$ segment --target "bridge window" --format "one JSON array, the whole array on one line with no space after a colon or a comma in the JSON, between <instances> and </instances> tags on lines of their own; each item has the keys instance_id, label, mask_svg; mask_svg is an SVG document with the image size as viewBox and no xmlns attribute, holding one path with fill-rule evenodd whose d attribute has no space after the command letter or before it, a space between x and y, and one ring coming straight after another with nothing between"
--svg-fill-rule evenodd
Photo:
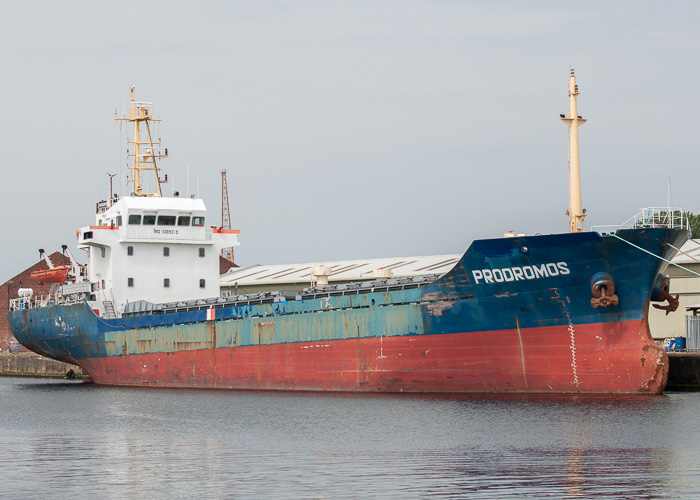
<instances>
[{"instance_id":1,"label":"bridge window","mask_svg":"<svg viewBox=\"0 0 700 500\"><path fill-rule=\"evenodd\" d=\"M143 218L143 225L155 225L156 217L155 215L144 215Z\"/></svg>"},{"instance_id":2,"label":"bridge window","mask_svg":"<svg viewBox=\"0 0 700 500\"><path fill-rule=\"evenodd\" d=\"M141 223L141 215L131 214L128 218L128 224L131 225L140 225Z\"/></svg>"},{"instance_id":3,"label":"bridge window","mask_svg":"<svg viewBox=\"0 0 700 500\"><path fill-rule=\"evenodd\" d=\"M162 215L158 217L157 225L162 226L174 226L176 222L176 217L174 216L168 216Z\"/></svg>"},{"instance_id":4,"label":"bridge window","mask_svg":"<svg viewBox=\"0 0 700 500\"><path fill-rule=\"evenodd\" d=\"M204 225L204 217L193 217L192 220L192 226L196 226L200 227Z\"/></svg>"},{"instance_id":5,"label":"bridge window","mask_svg":"<svg viewBox=\"0 0 700 500\"><path fill-rule=\"evenodd\" d=\"M178 219L177 225L180 226L189 226L190 224L190 217L188 216L180 216Z\"/></svg>"}]
</instances>

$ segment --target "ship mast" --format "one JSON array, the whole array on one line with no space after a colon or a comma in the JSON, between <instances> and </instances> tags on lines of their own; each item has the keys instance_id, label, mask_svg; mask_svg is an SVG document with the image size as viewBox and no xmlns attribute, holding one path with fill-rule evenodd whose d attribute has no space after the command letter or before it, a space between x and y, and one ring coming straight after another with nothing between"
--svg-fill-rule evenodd
<instances>
[{"instance_id":1,"label":"ship mast","mask_svg":"<svg viewBox=\"0 0 700 500\"><path fill-rule=\"evenodd\" d=\"M569 102L569 116L560 115L562 121L568 125L569 129L569 207L566 214L569 215L569 232L583 232L583 221L586 215L582 207L581 187L579 157L578 127L588 121L577 114L577 98L579 93L573 68L570 71L568 90Z\"/></svg>"},{"instance_id":2,"label":"ship mast","mask_svg":"<svg viewBox=\"0 0 700 500\"><path fill-rule=\"evenodd\" d=\"M134 123L134 141L127 140L128 144L133 144L133 152L127 152L128 156L134 158L130 168L132 177L127 179L127 183L133 184L132 196L162 197L161 184L167 182L167 174L164 180L160 180L159 169L155 159L168 157L166 148L164 154L156 153L154 145L161 146L159 137L157 144L153 141L149 124L150 121L162 121L151 116L152 103L135 101L135 87L131 87L131 108L128 112L128 116L124 118L115 118L115 120L122 120ZM141 173L146 171L153 171L156 182L157 192L152 193L144 192L141 183Z\"/></svg>"}]
</instances>

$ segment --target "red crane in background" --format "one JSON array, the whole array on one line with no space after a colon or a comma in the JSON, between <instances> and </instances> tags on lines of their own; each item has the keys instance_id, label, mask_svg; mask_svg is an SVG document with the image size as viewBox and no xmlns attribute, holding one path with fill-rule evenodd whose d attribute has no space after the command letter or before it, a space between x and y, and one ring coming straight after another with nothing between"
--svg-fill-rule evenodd
<instances>
[{"instance_id":1,"label":"red crane in background","mask_svg":"<svg viewBox=\"0 0 700 500\"><path fill-rule=\"evenodd\" d=\"M230 211L227 183L226 169L221 170L222 186L222 204L221 229L231 229ZM233 247L226 247L221 250L221 256L233 263L234 261Z\"/></svg>"}]
</instances>

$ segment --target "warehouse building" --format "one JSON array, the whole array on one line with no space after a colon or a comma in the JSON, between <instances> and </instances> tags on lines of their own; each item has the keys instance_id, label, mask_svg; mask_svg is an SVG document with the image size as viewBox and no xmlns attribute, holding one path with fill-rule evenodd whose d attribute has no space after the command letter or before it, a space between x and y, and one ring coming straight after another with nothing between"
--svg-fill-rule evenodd
<instances>
[{"instance_id":1,"label":"warehouse building","mask_svg":"<svg viewBox=\"0 0 700 500\"><path fill-rule=\"evenodd\" d=\"M665 311L650 307L649 318L650 329L655 340L662 340L666 338L686 337L686 315L692 315L692 306L700 304L700 240L688 240L683 246L672 261L674 265L669 265L665 272L670 278L669 292L674 296L678 295L679 301L679 306L677 310L667 315Z\"/></svg>"},{"instance_id":2,"label":"warehouse building","mask_svg":"<svg viewBox=\"0 0 700 500\"><path fill-rule=\"evenodd\" d=\"M31 272L49 268L43 259L36 264L13 277L0 286L0 352L6 352L11 349L20 349L19 345L12 334L8 323L9 301L17 297L19 288L32 288L35 296L48 295L52 283L43 283L31 278ZM70 265L70 260L60 252L54 252L49 258L55 266Z\"/></svg>"},{"instance_id":3,"label":"warehouse building","mask_svg":"<svg viewBox=\"0 0 700 500\"><path fill-rule=\"evenodd\" d=\"M445 255L393 258L386 258L285 265L258 265L249 267L232 269L222 275L220 283L223 293L233 295L266 292L279 290L292 291L300 291L306 287L329 284L335 285L380 279L398 279L426 275L442 275L454 267L461 257L461 253Z\"/></svg>"}]
</instances>

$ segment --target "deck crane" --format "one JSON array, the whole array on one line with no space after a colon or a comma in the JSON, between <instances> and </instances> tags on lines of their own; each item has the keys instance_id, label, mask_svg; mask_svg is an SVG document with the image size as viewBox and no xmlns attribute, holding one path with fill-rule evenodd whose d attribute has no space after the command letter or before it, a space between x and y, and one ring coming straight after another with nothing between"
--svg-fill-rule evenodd
<instances>
[{"instance_id":1,"label":"deck crane","mask_svg":"<svg viewBox=\"0 0 700 500\"><path fill-rule=\"evenodd\" d=\"M54 266L48 255L43 248L40 248L39 250L40 256L40 258L43 258L47 265L49 269L54 269Z\"/></svg>"},{"instance_id":2,"label":"deck crane","mask_svg":"<svg viewBox=\"0 0 700 500\"><path fill-rule=\"evenodd\" d=\"M70 275L74 278L75 282L79 282L83 281L84 273L84 267L79 264L70 250L67 245L63 244L62 246L63 254L69 258L71 265L71 271Z\"/></svg>"}]
</instances>

